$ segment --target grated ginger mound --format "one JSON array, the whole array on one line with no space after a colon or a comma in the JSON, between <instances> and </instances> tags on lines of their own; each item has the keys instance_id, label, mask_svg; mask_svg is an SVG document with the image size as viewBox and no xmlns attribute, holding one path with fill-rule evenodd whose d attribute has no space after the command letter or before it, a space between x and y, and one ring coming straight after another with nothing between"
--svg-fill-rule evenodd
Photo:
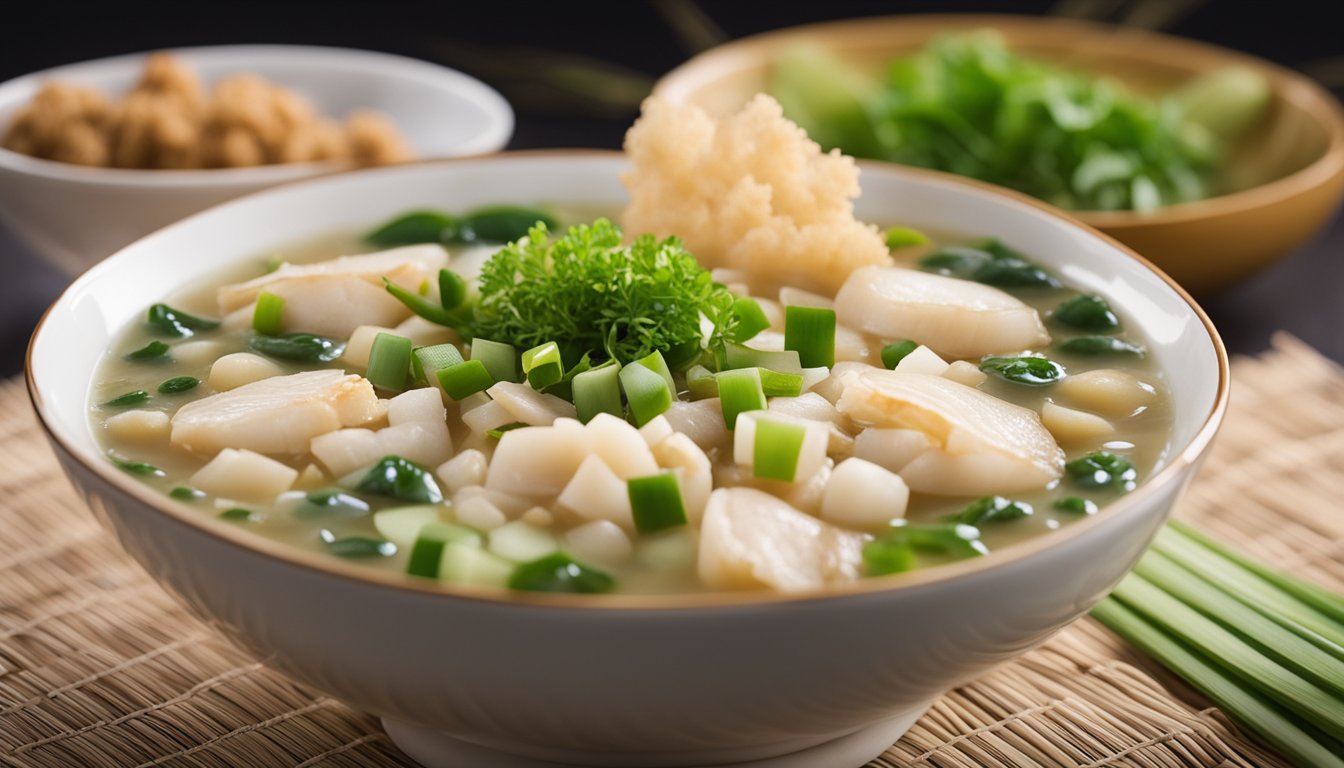
<instances>
[{"instance_id":1,"label":"grated ginger mound","mask_svg":"<svg viewBox=\"0 0 1344 768\"><path fill-rule=\"evenodd\" d=\"M859 195L858 170L853 160L835 150L825 155L800 127L785 118L777 101L761 93L737 113L717 122L695 105L675 106L654 97L644 101L641 116L627 133L624 148L634 167L621 177L632 199L621 218L624 230L632 234L678 235L704 266L742 270L754 286L790 285L834 295L854 268L889 263L889 253L876 227L855 220L852 199Z\"/></svg>"}]
</instances>

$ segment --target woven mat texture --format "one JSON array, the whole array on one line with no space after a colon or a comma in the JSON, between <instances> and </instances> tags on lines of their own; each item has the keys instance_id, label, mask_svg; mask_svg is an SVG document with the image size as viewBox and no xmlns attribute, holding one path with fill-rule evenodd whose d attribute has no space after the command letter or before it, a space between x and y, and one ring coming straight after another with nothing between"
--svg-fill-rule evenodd
<instances>
[{"instance_id":1,"label":"woven mat texture","mask_svg":"<svg viewBox=\"0 0 1344 768\"><path fill-rule=\"evenodd\" d=\"M0 382L0 604L0 765L49 768L77 766L410 766L371 717L285 679L230 647L150 581L99 527L67 484L35 423L21 381ZM1090 619L1084 618L1039 648L973 684L951 692L872 766L1139 766L1144 768L1287 765L1231 724L1217 709ZM1263 357L1235 361L1232 410L1211 457L1179 509L1179 515L1259 559L1336 589L1344 588L1344 515L1336 504L1344 481L1344 372L1291 338L1279 337Z\"/></svg>"}]
</instances>

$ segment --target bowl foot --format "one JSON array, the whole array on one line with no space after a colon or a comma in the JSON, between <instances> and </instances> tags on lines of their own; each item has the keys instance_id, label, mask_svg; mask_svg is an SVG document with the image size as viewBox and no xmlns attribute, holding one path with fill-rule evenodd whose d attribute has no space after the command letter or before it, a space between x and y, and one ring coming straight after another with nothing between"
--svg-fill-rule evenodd
<instances>
[{"instance_id":1,"label":"bowl foot","mask_svg":"<svg viewBox=\"0 0 1344 768\"><path fill-rule=\"evenodd\" d=\"M453 737L445 733L388 718L382 720L385 729L397 747L425 768L460 768L467 765L476 768L594 768L598 765L645 766L678 766L682 768L815 768L822 765L831 768L859 768L881 754L916 722L927 708L927 704L831 740L797 751L772 757L741 762L682 762L656 755L619 757L614 764L609 753L600 763L574 762L574 753L555 756L560 762L493 749Z\"/></svg>"}]
</instances>

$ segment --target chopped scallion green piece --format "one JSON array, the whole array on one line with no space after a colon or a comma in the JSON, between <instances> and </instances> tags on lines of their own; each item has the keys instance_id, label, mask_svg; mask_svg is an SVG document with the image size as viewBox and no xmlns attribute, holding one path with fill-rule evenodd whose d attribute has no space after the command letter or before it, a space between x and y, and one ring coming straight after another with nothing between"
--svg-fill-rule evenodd
<instances>
[{"instance_id":1,"label":"chopped scallion green piece","mask_svg":"<svg viewBox=\"0 0 1344 768\"><path fill-rule=\"evenodd\" d=\"M1128 459L1105 451L1097 451L1066 462L1065 472L1077 486L1094 488L1115 487L1128 491L1134 489L1137 476L1137 470Z\"/></svg>"},{"instance_id":2,"label":"chopped scallion green piece","mask_svg":"<svg viewBox=\"0 0 1344 768\"><path fill-rule=\"evenodd\" d=\"M456 400L462 400L471 395L485 390L492 386L495 382L482 362L478 360L467 361L439 370L437 375L438 381L445 393Z\"/></svg>"},{"instance_id":3,"label":"chopped scallion green piece","mask_svg":"<svg viewBox=\"0 0 1344 768\"><path fill-rule=\"evenodd\" d=\"M190 337L197 331L215 330L220 325L218 321L197 317L173 308L165 304L159 303L151 306L147 313L147 320L148 324L162 334L180 337Z\"/></svg>"},{"instance_id":4,"label":"chopped scallion green piece","mask_svg":"<svg viewBox=\"0 0 1344 768\"><path fill-rule=\"evenodd\" d=\"M283 313L285 301L281 296L264 291L258 295L254 309L252 325L254 330L264 335L273 336L281 334L283 330Z\"/></svg>"},{"instance_id":5,"label":"chopped scallion green piece","mask_svg":"<svg viewBox=\"0 0 1344 768\"><path fill-rule=\"evenodd\" d=\"M428 470L413 462L398 456L387 456L375 464L358 483L357 490L378 495L390 497L414 503L436 503L443 500L443 495L433 476Z\"/></svg>"},{"instance_id":6,"label":"chopped scallion green piece","mask_svg":"<svg viewBox=\"0 0 1344 768\"><path fill-rule=\"evenodd\" d=\"M1050 314L1050 318L1057 322L1076 329L1095 332L1107 332L1116 330L1121 325L1118 318L1104 298L1095 294L1082 294L1074 297L1062 303Z\"/></svg>"},{"instance_id":7,"label":"chopped scallion green piece","mask_svg":"<svg viewBox=\"0 0 1344 768\"><path fill-rule=\"evenodd\" d=\"M619 375L621 368L615 361L610 361L604 365L576 374L572 381L572 396L579 420L585 424L600 413L608 413L619 417L623 416L623 409Z\"/></svg>"},{"instance_id":8,"label":"chopped scallion green piece","mask_svg":"<svg viewBox=\"0 0 1344 768\"><path fill-rule=\"evenodd\" d=\"M785 310L785 349L798 352L801 367L833 367L835 360L836 313L833 309L816 307L788 306Z\"/></svg>"},{"instance_id":9,"label":"chopped scallion green piece","mask_svg":"<svg viewBox=\"0 0 1344 768\"><path fill-rule=\"evenodd\" d=\"M901 226L892 226L887 229L884 234L885 243L889 250L894 250L915 245L929 244L930 240L925 234L913 228Z\"/></svg>"},{"instance_id":10,"label":"chopped scallion green piece","mask_svg":"<svg viewBox=\"0 0 1344 768\"><path fill-rule=\"evenodd\" d=\"M327 338L305 333L297 333L277 336L253 335L248 343L252 350L274 358L288 360L314 363L335 361L344 351L346 343Z\"/></svg>"},{"instance_id":11,"label":"chopped scallion green piece","mask_svg":"<svg viewBox=\"0 0 1344 768\"><path fill-rule=\"evenodd\" d=\"M627 482L628 494L636 530L642 535L684 525L688 521L677 476L674 472L669 471L650 476L631 478Z\"/></svg>"},{"instance_id":12,"label":"chopped scallion green piece","mask_svg":"<svg viewBox=\"0 0 1344 768\"><path fill-rule=\"evenodd\" d=\"M260 519L253 511L245 508L236 507L227 509L219 513L218 517L221 519L236 522L253 522Z\"/></svg>"},{"instance_id":13,"label":"chopped scallion green piece","mask_svg":"<svg viewBox=\"0 0 1344 768\"><path fill-rule=\"evenodd\" d=\"M297 519L310 519L330 517L361 517L369 513L370 505L358 497L336 488L310 492L305 495L304 500L293 512L293 517Z\"/></svg>"},{"instance_id":14,"label":"chopped scallion green piece","mask_svg":"<svg viewBox=\"0 0 1344 768\"><path fill-rule=\"evenodd\" d=\"M162 341L155 340L150 342L146 345L127 354L125 358L130 361L140 362L161 361L166 359L170 350L170 346Z\"/></svg>"},{"instance_id":15,"label":"chopped scallion green piece","mask_svg":"<svg viewBox=\"0 0 1344 768\"><path fill-rule=\"evenodd\" d=\"M318 533L325 545L328 552L334 555L347 558L389 557L396 554L397 548L394 543L386 540L363 536L338 537L329 530L323 529Z\"/></svg>"},{"instance_id":16,"label":"chopped scallion green piece","mask_svg":"<svg viewBox=\"0 0 1344 768\"><path fill-rule=\"evenodd\" d=\"M504 433L517 429L526 427L530 425L523 422L513 422L487 431L487 436L498 440Z\"/></svg>"},{"instance_id":17,"label":"chopped scallion green piece","mask_svg":"<svg viewBox=\"0 0 1344 768\"><path fill-rule=\"evenodd\" d=\"M1076 514L1090 515L1095 514L1098 510L1098 505L1094 502L1086 498L1077 496L1062 497L1054 501L1053 506L1056 509Z\"/></svg>"},{"instance_id":18,"label":"chopped scallion green piece","mask_svg":"<svg viewBox=\"0 0 1344 768\"><path fill-rule=\"evenodd\" d=\"M1012 500L999 496L985 496L973 502L959 513L953 516L950 521L976 526L991 522L1009 521L1032 515L1034 510L1030 504Z\"/></svg>"},{"instance_id":19,"label":"chopped scallion green piece","mask_svg":"<svg viewBox=\"0 0 1344 768\"><path fill-rule=\"evenodd\" d=\"M607 573L579 563L564 553L557 552L516 567L508 582L508 587L515 590L560 593L596 594L611 592L615 587L615 580Z\"/></svg>"},{"instance_id":20,"label":"chopped scallion green piece","mask_svg":"<svg viewBox=\"0 0 1344 768\"><path fill-rule=\"evenodd\" d=\"M664 377L647 366L638 364L632 364L622 367L617 373L632 415L637 426L642 426L669 408L675 396L669 388Z\"/></svg>"},{"instance_id":21,"label":"chopped scallion green piece","mask_svg":"<svg viewBox=\"0 0 1344 768\"><path fill-rule=\"evenodd\" d=\"M177 486L170 490L168 495L172 498L181 501L195 501L203 498L207 495L200 490L186 486Z\"/></svg>"},{"instance_id":22,"label":"chopped scallion green piece","mask_svg":"<svg viewBox=\"0 0 1344 768\"><path fill-rule=\"evenodd\" d=\"M197 387L201 383L199 379L191 376L179 376L164 381L158 386L157 391L162 394L180 394L191 390Z\"/></svg>"},{"instance_id":23,"label":"chopped scallion green piece","mask_svg":"<svg viewBox=\"0 0 1344 768\"><path fill-rule=\"evenodd\" d=\"M753 473L755 477L791 482L796 479L798 462L807 429L801 425L763 416L755 420L755 436L753 450Z\"/></svg>"},{"instance_id":24,"label":"chopped scallion green piece","mask_svg":"<svg viewBox=\"0 0 1344 768\"><path fill-rule=\"evenodd\" d=\"M426 243L437 243L446 242L445 233L455 231L457 219L447 214L435 211L414 211L398 217L366 235L365 240L375 245L388 247Z\"/></svg>"},{"instance_id":25,"label":"chopped scallion green piece","mask_svg":"<svg viewBox=\"0 0 1344 768\"><path fill-rule=\"evenodd\" d=\"M558 345L554 341L544 343L523 352L521 356L521 366L530 386L540 391L563 380L564 368Z\"/></svg>"},{"instance_id":26,"label":"chopped scallion green piece","mask_svg":"<svg viewBox=\"0 0 1344 768\"><path fill-rule=\"evenodd\" d=\"M405 289L385 277L383 279L385 289L408 309L416 315L436 324L462 331L470 327L469 318L465 317L457 312L445 309L440 303L428 299L421 295Z\"/></svg>"},{"instance_id":27,"label":"chopped scallion green piece","mask_svg":"<svg viewBox=\"0 0 1344 768\"><path fill-rule=\"evenodd\" d=\"M1145 354L1145 349L1141 346L1125 340L1110 336L1095 335L1072 338L1058 344L1058 349L1064 352L1081 355L1125 354L1142 358Z\"/></svg>"},{"instance_id":28,"label":"chopped scallion green piece","mask_svg":"<svg viewBox=\"0 0 1344 768\"><path fill-rule=\"evenodd\" d=\"M447 310L455 310L465 302L467 295L467 286L465 281L459 274L447 269L441 269L438 276L438 282L440 293L440 305Z\"/></svg>"},{"instance_id":29,"label":"chopped scallion green piece","mask_svg":"<svg viewBox=\"0 0 1344 768\"><path fill-rule=\"evenodd\" d=\"M661 352L656 350L646 356L635 361L635 364L639 364L660 375L666 383L669 392L676 393L677 388L668 365Z\"/></svg>"},{"instance_id":30,"label":"chopped scallion green piece","mask_svg":"<svg viewBox=\"0 0 1344 768\"><path fill-rule=\"evenodd\" d=\"M109 451L108 455L113 464L122 470L130 474L145 476L163 477L167 474L161 469L151 464L144 462L122 458L114 452Z\"/></svg>"},{"instance_id":31,"label":"chopped scallion green piece","mask_svg":"<svg viewBox=\"0 0 1344 768\"><path fill-rule=\"evenodd\" d=\"M464 362L461 352L454 344L445 343L436 345L415 348L412 353L411 365L413 378L420 383L432 385L438 382L439 372L445 369Z\"/></svg>"},{"instance_id":32,"label":"chopped scallion green piece","mask_svg":"<svg viewBox=\"0 0 1344 768\"><path fill-rule=\"evenodd\" d=\"M982 359L979 365L980 370L1011 382L1034 386L1041 386L1053 383L1064 376L1065 370L1060 364L1041 356L1025 355L1023 356L988 356Z\"/></svg>"},{"instance_id":33,"label":"chopped scallion green piece","mask_svg":"<svg viewBox=\"0 0 1344 768\"><path fill-rule=\"evenodd\" d=\"M422 526L418 532L408 558L407 574L431 578L439 578L440 562L446 546L450 544L460 544L477 547L481 545L481 535L470 528L454 524L439 522L431 522Z\"/></svg>"},{"instance_id":34,"label":"chopped scallion green piece","mask_svg":"<svg viewBox=\"0 0 1344 768\"><path fill-rule=\"evenodd\" d=\"M739 344L750 339L770 327L769 320L757 301L749 297L739 297L734 300L732 311L739 321L731 340Z\"/></svg>"},{"instance_id":35,"label":"chopped scallion green piece","mask_svg":"<svg viewBox=\"0 0 1344 768\"><path fill-rule=\"evenodd\" d=\"M149 392L142 390L135 390L121 395L104 402L100 406L118 408L136 406L146 403L150 398Z\"/></svg>"},{"instance_id":36,"label":"chopped scallion green piece","mask_svg":"<svg viewBox=\"0 0 1344 768\"><path fill-rule=\"evenodd\" d=\"M470 359L481 361L494 380L515 383L519 382L518 361L518 354L514 347L508 344L475 337L471 342Z\"/></svg>"},{"instance_id":37,"label":"chopped scallion green piece","mask_svg":"<svg viewBox=\"0 0 1344 768\"><path fill-rule=\"evenodd\" d=\"M719 372L715 377L726 427L734 431L739 414L746 412L766 409L767 403L760 372L761 368L752 367Z\"/></svg>"},{"instance_id":38,"label":"chopped scallion green piece","mask_svg":"<svg viewBox=\"0 0 1344 768\"><path fill-rule=\"evenodd\" d=\"M894 369L898 363L919 347L918 343L912 340L904 340L889 344L883 347L880 353L880 357L883 364L887 369Z\"/></svg>"},{"instance_id":39,"label":"chopped scallion green piece","mask_svg":"<svg viewBox=\"0 0 1344 768\"><path fill-rule=\"evenodd\" d=\"M407 379L410 374L413 345L409 338L387 333L378 333L371 347L365 378L377 388L393 392L400 392L406 387Z\"/></svg>"},{"instance_id":40,"label":"chopped scallion green piece","mask_svg":"<svg viewBox=\"0 0 1344 768\"><path fill-rule=\"evenodd\" d=\"M803 367L797 350L767 351L757 350L737 344L727 343L724 347L724 369L736 369L757 367L787 373L801 373Z\"/></svg>"}]
</instances>

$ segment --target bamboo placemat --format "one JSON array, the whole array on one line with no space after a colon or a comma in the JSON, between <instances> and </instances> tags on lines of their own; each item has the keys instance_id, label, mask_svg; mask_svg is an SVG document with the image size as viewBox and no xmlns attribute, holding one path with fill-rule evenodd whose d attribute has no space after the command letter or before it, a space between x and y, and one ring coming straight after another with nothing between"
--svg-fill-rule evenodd
<instances>
[{"instance_id":1,"label":"bamboo placemat","mask_svg":"<svg viewBox=\"0 0 1344 768\"><path fill-rule=\"evenodd\" d=\"M36 425L20 381L0 382L0 669L0 764L25 767L114 766L410 766L370 717L289 681L231 648L151 582L95 523L64 480ZM1249 739L1206 701L1087 618L1015 662L946 696L873 766L1119 766L1168 767L1285 765ZM1232 409L1214 452L1180 509L1180 515L1261 559L1334 588L1344 587L1344 519L1336 499L1344 483L1344 373L1299 342L1281 335L1265 356L1235 361Z\"/></svg>"}]
</instances>

